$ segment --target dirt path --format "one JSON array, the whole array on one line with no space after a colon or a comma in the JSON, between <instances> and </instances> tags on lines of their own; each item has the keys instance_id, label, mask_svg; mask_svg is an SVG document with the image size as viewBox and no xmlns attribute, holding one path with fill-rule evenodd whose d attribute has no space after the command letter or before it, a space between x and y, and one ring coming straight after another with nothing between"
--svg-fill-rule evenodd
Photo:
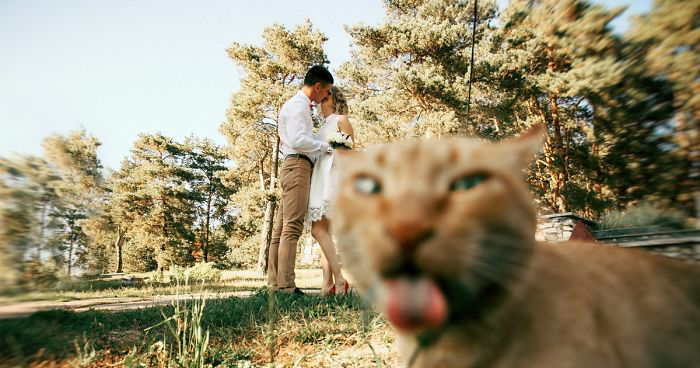
<instances>
[{"instance_id":1,"label":"dirt path","mask_svg":"<svg viewBox=\"0 0 700 368\"><path fill-rule=\"evenodd\" d=\"M164 305L168 305L175 300L176 295L161 295L147 298L139 297L107 298L78 300L65 302L47 301L37 301L23 302L0 306L0 319L22 317L27 316L35 312L46 310L59 309L63 309L72 310L77 312L91 310L106 310L117 311L131 309L145 308ZM252 295L253 291L238 291L234 292L208 293L206 299L213 299L233 297L247 297ZM199 293L193 294L184 294L179 296L179 300L190 300L199 298ZM304 292L310 294L317 294L319 289L304 289Z\"/></svg>"}]
</instances>

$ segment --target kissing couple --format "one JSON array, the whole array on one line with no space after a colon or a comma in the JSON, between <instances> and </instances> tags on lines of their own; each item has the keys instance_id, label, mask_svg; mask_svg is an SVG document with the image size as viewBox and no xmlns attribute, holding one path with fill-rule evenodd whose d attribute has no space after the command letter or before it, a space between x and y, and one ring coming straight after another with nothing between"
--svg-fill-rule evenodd
<instances>
[{"instance_id":1,"label":"kissing couple","mask_svg":"<svg viewBox=\"0 0 700 368\"><path fill-rule=\"evenodd\" d=\"M302 88L283 105L279 113L278 130L280 141L280 153L283 157L279 177L282 194L274 223L268 262L268 284L271 289L301 295L305 294L295 285L295 266L298 240L305 225L310 226L312 235L320 245L323 276L321 295L347 294L350 286L343 276L333 240L330 234L329 202L333 189L332 170L334 149L352 149L354 137L352 127L347 117L348 109L346 99L340 90L333 85L334 80L330 72L322 66L314 66L306 73ZM312 131L313 123L311 111L315 103L325 119L315 135Z\"/></svg>"}]
</instances>

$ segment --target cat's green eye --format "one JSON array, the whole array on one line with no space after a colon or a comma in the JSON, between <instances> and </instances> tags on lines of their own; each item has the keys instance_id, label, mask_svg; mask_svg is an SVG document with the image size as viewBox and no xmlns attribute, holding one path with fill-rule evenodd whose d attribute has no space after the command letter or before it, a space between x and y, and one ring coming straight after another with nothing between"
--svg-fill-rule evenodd
<instances>
[{"instance_id":1,"label":"cat's green eye","mask_svg":"<svg viewBox=\"0 0 700 368\"><path fill-rule=\"evenodd\" d=\"M362 175L355 178L353 184L356 191L363 194L371 194L369 195L378 194L381 190L381 186L379 182L375 179L366 175Z\"/></svg>"},{"instance_id":2,"label":"cat's green eye","mask_svg":"<svg viewBox=\"0 0 700 368\"><path fill-rule=\"evenodd\" d=\"M487 176L483 174L476 174L472 175L466 175L452 182L450 186L450 191L458 191L471 189L486 180Z\"/></svg>"}]
</instances>

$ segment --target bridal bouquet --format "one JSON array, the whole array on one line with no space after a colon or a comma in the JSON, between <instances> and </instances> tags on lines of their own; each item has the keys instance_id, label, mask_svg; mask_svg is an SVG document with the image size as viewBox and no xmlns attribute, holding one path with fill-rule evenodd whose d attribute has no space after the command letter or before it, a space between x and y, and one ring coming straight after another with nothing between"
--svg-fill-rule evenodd
<instances>
[{"instance_id":1,"label":"bridal bouquet","mask_svg":"<svg viewBox=\"0 0 700 368\"><path fill-rule=\"evenodd\" d=\"M343 149L353 149L353 141L350 135L346 134L342 132L335 132L328 137L328 142L330 146L334 149L342 148Z\"/></svg>"}]
</instances>

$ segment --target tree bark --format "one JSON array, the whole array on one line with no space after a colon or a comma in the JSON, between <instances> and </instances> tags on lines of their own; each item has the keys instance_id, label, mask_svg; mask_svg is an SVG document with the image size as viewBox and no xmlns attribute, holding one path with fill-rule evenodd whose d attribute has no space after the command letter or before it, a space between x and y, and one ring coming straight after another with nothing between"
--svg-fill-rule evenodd
<instances>
[{"instance_id":1,"label":"tree bark","mask_svg":"<svg viewBox=\"0 0 700 368\"><path fill-rule=\"evenodd\" d=\"M71 278L72 270L72 255L74 243L72 240L69 244L68 257L68 270L67 275L69 280Z\"/></svg>"},{"instance_id":2,"label":"tree bark","mask_svg":"<svg viewBox=\"0 0 700 368\"><path fill-rule=\"evenodd\" d=\"M211 211L212 191L211 184L208 195L207 209L204 242L203 256L204 262L208 262L209 241L210 233L210 223Z\"/></svg>"},{"instance_id":3,"label":"tree bark","mask_svg":"<svg viewBox=\"0 0 700 368\"><path fill-rule=\"evenodd\" d=\"M41 254L45 228L46 218L47 204L43 202L41 209L41 216L40 229L39 238L37 242L36 259L36 267L40 266L41 260Z\"/></svg>"},{"instance_id":4,"label":"tree bark","mask_svg":"<svg viewBox=\"0 0 700 368\"><path fill-rule=\"evenodd\" d=\"M159 272L164 272L166 264L165 259L166 255L165 253L167 248L166 244L168 236L167 227L167 217L166 219L167 204L166 200L164 196L161 197L163 207L162 224L162 230L163 238L160 247L160 253L157 258L158 268Z\"/></svg>"},{"instance_id":5,"label":"tree bark","mask_svg":"<svg viewBox=\"0 0 700 368\"><path fill-rule=\"evenodd\" d=\"M119 227L117 229L117 240L115 241L115 245L117 261L117 266L116 273L123 273L123 245L125 237L126 230Z\"/></svg>"},{"instance_id":6,"label":"tree bark","mask_svg":"<svg viewBox=\"0 0 700 368\"><path fill-rule=\"evenodd\" d=\"M557 210L561 212L566 212L568 208L563 193L562 193L568 180L567 167L562 137L558 105L558 94L553 91L548 94L552 132L554 143L550 142L552 150L553 162L559 162L559 165L553 165L549 168L555 185L554 192L558 209ZM554 53L552 48L548 46L547 51L548 71L554 72L557 66Z\"/></svg>"}]
</instances>

